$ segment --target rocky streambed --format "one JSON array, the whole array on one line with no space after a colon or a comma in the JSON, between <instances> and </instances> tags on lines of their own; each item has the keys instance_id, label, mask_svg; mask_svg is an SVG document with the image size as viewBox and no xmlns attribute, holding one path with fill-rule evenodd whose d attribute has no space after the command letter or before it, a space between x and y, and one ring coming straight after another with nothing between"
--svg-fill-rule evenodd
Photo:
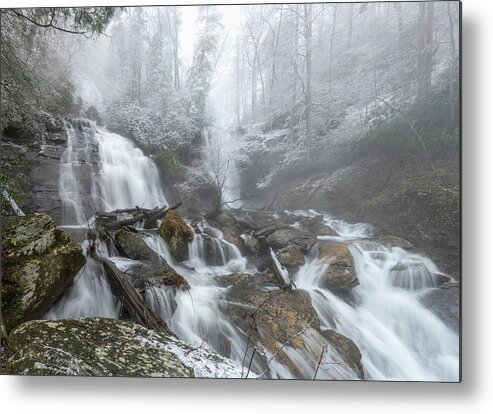
<instances>
[{"instance_id":1,"label":"rocky streambed","mask_svg":"<svg viewBox=\"0 0 493 414\"><path fill-rule=\"evenodd\" d=\"M405 284L391 288L408 295L407 282L429 277L429 283L412 292L412 306L419 306L418 311L437 315L436 322L444 331L457 329L458 309L453 308L455 287L452 281L424 260L409 242L393 237L375 236L322 215L303 212L259 212L240 209L225 211L213 218L193 217L184 221L176 211L163 218L159 229L142 230L129 226L97 238L97 249L116 265L150 309L170 327L174 335L165 335L139 325L114 296L110 296L118 320L101 318L73 318L56 321L42 321L52 306L62 318L73 297L74 285L84 283L84 269L91 270L85 262L88 252L75 243L44 214L6 218L2 239L2 327L4 332L2 366L5 373L44 375L97 375L197 377L372 379L385 372L374 367L385 352L376 353L364 332L371 320L359 319L356 329L352 319L367 302L367 275L361 266L389 266L385 272ZM271 251L289 276L290 286L281 285L278 265L273 261ZM436 360L436 354L415 362L429 369L426 360ZM372 261L362 263L358 254L368 255ZM84 239L85 230L70 233ZM402 341L412 354L413 345Z\"/></svg>"}]
</instances>

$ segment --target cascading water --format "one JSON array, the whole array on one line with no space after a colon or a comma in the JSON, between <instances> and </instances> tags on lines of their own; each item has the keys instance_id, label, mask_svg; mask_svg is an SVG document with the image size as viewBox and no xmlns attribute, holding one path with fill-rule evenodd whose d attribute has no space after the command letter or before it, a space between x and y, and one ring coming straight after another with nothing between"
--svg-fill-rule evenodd
<instances>
[{"instance_id":1,"label":"cascading water","mask_svg":"<svg viewBox=\"0 0 493 414\"><path fill-rule=\"evenodd\" d=\"M363 357L363 364L368 379L383 380L402 380L457 381L459 377L459 337L437 317L422 305L420 298L422 294L437 286L437 268L429 259L406 251L397 247L389 247L379 243L362 240L351 243L349 247L360 283L353 291L355 298L355 305L350 305L327 289L321 287L321 280L329 264L316 257L316 246L295 278L297 286L309 292L324 329L334 328L354 341L360 349ZM340 234L349 233L350 229L339 228ZM338 226L344 227L344 223L339 221Z\"/></svg>"},{"instance_id":2,"label":"cascading water","mask_svg":"<svg viewBox=\"0 0 493 414\"><path fill-rule=\"evenodd\" d=\"M241 200L240 183L233 140L231 134L226 131L213 127L207 127L202 130L202 144L204 149L205 161L206 166L210 175L215 182L220 185L222 203L226 203L229 207L236 208L241 207Z\"/></svg>"},{"instance_id":3,"label":"cascading water","mask_svg":"<svg viewBox=\"0 0 493 414\"><path fill-rule=\"evenodd\" d=\"M225 288L218 286L217 278L239 271L247 271L246 259L242 256L237 247L225 240L219 230L208 227L209 233L215 233L217 237L208 236L220 252L217 257L223 259L215 265L208 265L208 252L204 247L203 234L196 234L189 248L189 259L182 263L176 263L173 259L164 240L160 237L149 233L144 239L147 245L160 255L171 266L180 274L185 277L190 286L190 291L175 291L171 288L161 287L149 287L146 292L147 303L168 325L173 332L181 339L195 346L200 346L206 343L220 353L240 362L245 350L244 341L238 329L228 319L221 310L221 302L224 298Z\"/></svg>"},{"instance_id":4,"label":"cascading water","mask_svg":"<svg viewBox=\"0 0 493 414\"><path fill-rule=\"evenodd\" d=\"M99 317L118 318L120 306L112 295L110 287L104 275L104 271L101 264L96 262L91 257L86 257L87 262L74 278L74 284L50 310L45 316L46 319L59 319L101 316ZM87 245L87 241L83 244L84 252Z\"/></svg>"},{"instance_id":5,"label":"cascading water","mask_svg":"<svg viewBox=\"0 0 493 414\"><path fill-rule=\"evenodd\" d=\"M62 205L64 225L72 229L79 228L81 232L90 227L90 217L98 210L110 210L128 208L138 206L151 208L168 204L162 191L157 168L151 159L147 157L130 140L107 131L103 128L97 128L94 123L85 119L67 119L65 123L67 134L67 148L61 159L59 189ZM45 316L48 320L85 316L95 316L118 317L118 304L112 294L100 265L87 256L87 262L74 280L74 286L68 290ZM106 245L100 242L98 254L109 257ZM81 246L86 252L86 243Z\"/></svg>"},{"instance_id":6,"label":"cascading water","mask_svg":"<svg viewBox=\"0 0 493 414\"><path fill-rule=\"evenodd\" d=\"M94 197L102 203L103 210L107 211L138 206L146 208L153 208L168 204L162 190L158 170L154 162L130 141L118 135L101 129L95 134L98 145L101 166L98 179L100 193Z\"/></svg>"},{"instance_id":7,"label":"cascading water","mask_svg":"<svg viewBox=\"0 0 493 414\"><path fill-rule=\"evenodd\" d=\"M438 286L438 270L428 258L370 240L371 228L368 224L349 224L324 214L324 223L336 232L338 236L319 236L319 243L348 243L360 285L353 289L353 302L348 303L323 286L322 278L331 262L317 258L318 244L307 255L305 264L294 277L297 288L307 290L324 332L333 328L354 341L360 350L366 378L392 380L457 380L459 375L459 337L421 304L420 297ZM189 282L190 290L184 290L163 286L147 286L145 296L148 306L156 312L180 338L197 347L208 346L244 365L249 335L232 323L222 309L227 290L218 283L222 277L235 272L255 272L254 268L250 269L237 247L225 240L222 232L203 221L196 224L197 231L189 249L189 258L185 262L176 263L162 238L151 232L143 234L145 243ZM85 120L67 120L66 125L69 144L60 164L60 194L63 206L64 225L85 229L94 211L141 206L151 208L167 204L155 164L128 140L116 134L110 133ZM355 379L359 376L354 368L342 362L338 351L312 328L307 327L301 349L278 343L285 357L281 362L263 348L264 357L270 360L268 367L254 359L251 369L267 378L312 378L315 370L317 379ZM88 256L87 263L75 278L74 286L68 290L46 315L48 319L73 318L84 316L101 316L118 318L120 306L112 294L100 265ZM218 131L208 128L203 133L204 148L208 164L212 166L220 144L222 155L225 138L218 138ZM98 254L108 257L124 272L140 262L117 256L117 252L100 242ZM239 198L237 173L234 165L224 186L223 201ZM296 211L296 215L312 217L318 214L314 211ZM317 369L325 365L331 369Z\"/></svg>"}]
</instances>

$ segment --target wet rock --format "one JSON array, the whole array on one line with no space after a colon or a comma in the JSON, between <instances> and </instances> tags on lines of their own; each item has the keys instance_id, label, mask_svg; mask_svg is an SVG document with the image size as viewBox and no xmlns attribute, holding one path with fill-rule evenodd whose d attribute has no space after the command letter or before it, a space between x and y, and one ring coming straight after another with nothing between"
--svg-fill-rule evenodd
<instances>
[{"instance_id":1,"label":"wet rock","mask_svg":"<svg viewBox=\"0 0 493 414\"><path fill-rule=\"evenodd\" d=\"M307 253L317 240L316 235L307 230L298 228L289 227L277 230L276 230L265 239L265 244L270 247L277 250L282 249L290 245L297 246L303 253Z\"/></svg>"},{"instance_id":2,"label":"wet rock","mask_svg":"<svg viewBox=\"0 0 493 414\"><path fill-rule=\"evenodd\" d=\"M244 243L241 237L239 228L234 227L236 228L226 227L228 228L223 228L223 236L226 241L236 246L240 251L244 251Z\"/></svg>"},{"instance_id":3,"label":"wet rock","mask_svg":"<svg viewBox=\"0 0 493 414\"><path fill-rule=\"evenodd\" d=\"M153 264L148 262L136 261L128 266L125 272L134 287L141 292L145 292L145 288L153 286L156 287L166 286L176 289L184 289L188 290L190 287L186 279L177 272L163 260L160 264Z\"/></svg>"},{"instance_id":4,"label":"wet rock","mask_svg":"<svg viewBox=\"0 0 493 414\"><path fill-rule=\"evenodd\" d=\"M178 340L145 328L137 324L116 320L100 318L84 318L76 320L44 321L33 321L23 324L11 333L11 341L2 359L2 365L5 373L13 375L69 375L147 377L240 377L241 369L236 364L202 347L195 349Z\"/></svg>"},{"instance_id":5,"label":"wet rock","mask_svg":"<svg viewBox=\"0 0 493 414\"><path fill-rule=\"evenodd\" d=\"M426 288L432 288L439 285L439 279L443 279L436 274L432 274L424 262L418 257L412 257L402 259L390 269L390 276L391 284L394 286L410 290L416 290Z\"/></svg>"},{"instance_id":6,"label":"wet rock","mask_svg":"<svg viewBox=\"0 0 493 414\"><path fill-rule=\"evenodd\" d=\"M252 344L257 342L272 355L277 353L276 360L287 366L295 377L305 377L314 373L300 372L300 367L290 359L288 354L283 347L290 347L300 350L305 348L306 336L302 333L309 333L314 342L322 345L323 341L320 332L320 322L312 305L310 296L306 291L298 289L289 291L279 290L274 287L277 283L273 273L267 273L256 275L251 275L244 273L237 273L222 281L230 283L223 306L225 312L233 323L251 338ZM313 361L313 371L317 361Z\"/></svg>"},{"instance_id":7,"label":"wet rock","mask_svg":"<svg viewBox=\"0 0 493 414\"><path fill-rule=\"evenodd\" d=\"M72 282L74 276L85 263L85 258L80 247L72 242L64 232L56 227L51 218L45 214L35 214L30 216L20 217L3 217L2 246L2 256L1 293L2 300L1 307L5 325L8 332L21 323L28 320L39 318L46 313L68 285Z\"/></svg>"},{"instance_id":8,"label":"wet rock","mask_svg":"<svg viewBox=\"0 0 493 414\"><path fill-rule=\"evenodd\" d=\"M305 256L302 252L299 247L294 245L290 245L278 251L278 258L281 264L288 267L301 266L305 264Z\"/></svg>"},{"instance_id":9,"label":"wet rock","mask_svg":"<svg viewBox=\"0 0 493 414\"><path fill-rule=\"evenodd\" d=\"M259 254L260 248L260 242L254 237L248 234L243 234L242 237L244 241L244 249L247 255L250 256L255 256Z\"/></svg>"},{"instance_id":10,"label":"wet rock","mask_svg":"<svg viewBox=\"0 0 493 414\"><path fill-rule=\"evenodd\" d=\"M180 216L175 210L169 210L166 214L159 228L159 235L166 241L172 255L179 261L186 260L188 255L188 244L193 240L194 232Z\"/></svg>"},{"instance_id":11,"label":"wet rock","mask_svg":"<svg viewBox=\"0 0 493 414\"><path fill-rule=\"evenodd\" d=\"M143 273L146 283L155 286L162 286L162 285L178 289L190 290L190 286L186 279L169 266L163 266L161 267L150 267L147 271Z\"/></svg>"},{"instance_id":12,"label":"wet rock","mask_svg":"<svg viewBox=\"0 0 493 414\"><path fill-rule=\"evenodd\" d=\"M131 231L128 228L124 227L117 231L114 238L118 249L125 255L131 259L146 261L152 263L157 264L162 262L160 258L145 242L141 234L135 233Z\"/></svg>"},{"instance_id":13,"label":"wet rock","mask_svg":"<svg viewBox=\"0 0 493 414\"><path fill-rule=\"evenodd\" d=\"M328 243L321 244L319 248L318 259L328 264L328 266L322 280L322 286L341 296L347 296L351 290L359 284L354 268L352 257L349 251L348 245L344 243L336 243L330 242Z\"/></svg>"},{"instance_id":14,"label":"wet rock","mask_svg":"<svg viewBox=\"0 0 493 414\"><path fill-rule=\"evenodd\" d=\"M444 284L441 288L431 290L422 298L422 302L428 307L442 320L457 333L459 332L460 312L460 287L457 283L449 282Z\"/></svg>"},{"instance_id":15,"label":"wet rock","mask_svg":"<svg viewBox=\"0 0 493 414\"><path fill-rule=\"evenodd\" d=\"M331 228L324 223L324 215L318 215L314 217L309 219L305 223L306 227L311 231L317 235L322 236L334 236L332 237L338 236L337 232L336 232Z\"/></svg>"},{"instance_id":16,"label":"wet rock","mask_svg":"<svg viewBox=\"0 0 493 414\"><path fill-rule=\"evenodd\" d=\"M349 338L332 329L327 330L329 331L324 331L323 335L327 340L337 351L345 363L356 371L358 376L361 380L365 380L365 376L362 361L362 356L360 351L357 345Z\"/></svg>"},{"instance_id":17,"label":"wet rock","mask_svg":"<svg viewBox=\"0 0 493 414\"><path fill-rule=\"evenodd\" d=\"M379 242L389 247L399 247L408 250L413 250L416 248L413 244L406 240L398 237L392 236L375 236L377 237L372 237L371 241L372 240Z\"/></svg>"},{"instance_id":18,"label":"wet rock","mask_svg":"<svg viewBox=\"0 0 493 414\"><path fill-rule=\"evenodd\" d=\"M5 347L6 347L8 342L8 338L7 331L4 324L3 319L1 316L1 312L0 314L0 355L2 355Z\"/></svg>"}]
</instances>

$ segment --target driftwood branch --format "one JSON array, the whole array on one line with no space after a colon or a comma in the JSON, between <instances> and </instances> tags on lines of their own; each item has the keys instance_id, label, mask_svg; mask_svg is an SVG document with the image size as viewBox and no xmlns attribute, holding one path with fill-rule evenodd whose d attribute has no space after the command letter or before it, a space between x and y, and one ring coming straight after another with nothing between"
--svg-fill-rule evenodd
<instances>
[{"instance_id":1,"label":"driftwood branch","mask_svg":"<svg viewBox=\"0 0 493 414\"><path fill-rule=\"evenodd\" d=\"M170 336L175 336L165 323L152 312L147 306L141 296L128 281L125 276L109 259L94 254L93 258L102 264L108 279L112 291L119 299L132 318L147 328L164 333Z\"/></svg>"},{"instance_id":2,"label":"driftwood branch","mask_svg":"<svg viewBox=\"0 0 493 414\"><path fill-rule=\"evenodd\" d=\"M108 231L115 230L138 223L143 221L145 230L156 226L156 221L167 213L167 211L176 209L180 207L182 203L179 203L174 206L169 208L166 206L151 210L138 207L127 209L116 210L109 212L97 212L95 215L96 220L101 228ZM124 214L122 213L130 214L134 214L134 216L130 218L118 221L117 220L118 214Z\"/></svg>"},{"instance_id":3,"label":"driftwood branch","mask_svg":"<svg viewBox=\"0 0 493 414\"><path fill-rule=\"evenodd\" d=\"M276 253L270 247L270 255L272 266L275 272L277 278L282 289L293 289L293 284L290 278L288 270L282 265L277 257Z\"/></svg>"}]
</instances>

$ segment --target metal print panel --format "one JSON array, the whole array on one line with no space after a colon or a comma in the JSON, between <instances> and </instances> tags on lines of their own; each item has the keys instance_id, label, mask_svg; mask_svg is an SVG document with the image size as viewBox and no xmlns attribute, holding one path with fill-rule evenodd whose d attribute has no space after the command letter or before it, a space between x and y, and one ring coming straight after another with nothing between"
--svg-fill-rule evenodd
<instances>
[{"instance_id":1,"label":"metal print panel","mask_svg":"<svg viewBox=\"0 0 493 414\"><path fill-rule=\"evenodd\" d=\"M455 1L391 2L1 9L1 179L2 183L1 368L6 375L41 375L460 382L460 21L460 3Z\"/></svg>"}]
</instances>

